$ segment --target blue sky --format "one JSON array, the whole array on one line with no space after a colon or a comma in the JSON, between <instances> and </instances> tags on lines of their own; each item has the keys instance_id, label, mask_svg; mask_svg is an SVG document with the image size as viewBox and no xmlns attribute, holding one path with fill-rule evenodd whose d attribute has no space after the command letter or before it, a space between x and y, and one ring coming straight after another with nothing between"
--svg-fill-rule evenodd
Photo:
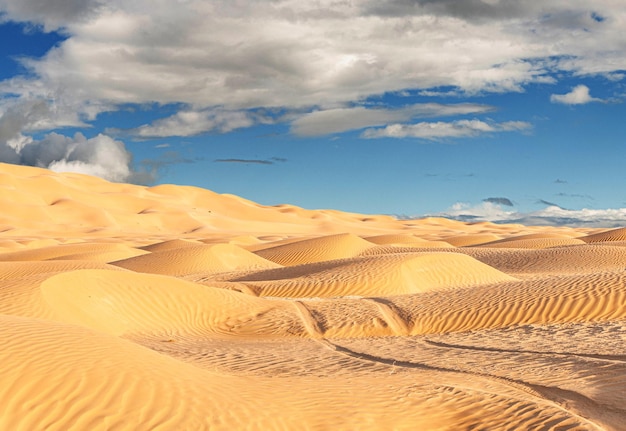
<instances>
[{"instance_id":1,"label":"blue sky","mask_svg":"<svg viewBox=\"0 0 626 431\"><path fill-rule=\"evenodd\" d=\"M609 0L540 2L505 0L370 0L301 2L294 0L239 1L149 0L0 0L0 161L96 175L114 181L187 184L239 195L266 205L289 203L307 208L326 208L412 217L439 215L466 220L518 221L527 223L614 226L626 224L625 120L626 44L623 34L626 6Z\"/></svg>"}]
</instances>

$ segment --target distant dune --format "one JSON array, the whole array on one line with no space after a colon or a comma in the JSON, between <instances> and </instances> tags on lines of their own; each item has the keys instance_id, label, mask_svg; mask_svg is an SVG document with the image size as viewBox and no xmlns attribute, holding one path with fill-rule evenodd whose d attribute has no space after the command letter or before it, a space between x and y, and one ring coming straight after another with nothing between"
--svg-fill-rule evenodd
<instances>
[{"instance_id":1,"label":"distant dune","mask_svg":"<svg viewBox=\"0 0 626 431\"><path fill-rule=\"evenodd\" d=\"M265 206L231 195L222 195L198 188L167 185L148 187L113 183L80 174L58 174L43 169L0 164L0 367L0 430L474 430L625 430L626 413L626 228L607 230L459 222L445 219L397 220L391 217L299 208L291 205Z\"/></svg>"}]
</instances>

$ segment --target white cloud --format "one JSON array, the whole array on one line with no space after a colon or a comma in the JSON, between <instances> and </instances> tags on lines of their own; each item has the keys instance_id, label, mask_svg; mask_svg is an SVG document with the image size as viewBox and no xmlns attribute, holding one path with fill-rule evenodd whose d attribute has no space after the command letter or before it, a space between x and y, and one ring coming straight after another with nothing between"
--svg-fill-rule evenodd
<instances>
[{"instance_id":1,"label":"white cloud","mask_svg":"<svg viewBox=\"0 0 626 431\"><path fill-rule=\"evenodd\" d=\"M571 92L564 94L552 94L550 98L551 102L555 103L559 103L571 105L602 101L601 99L591 97L589 88L584 85L577 85Z\"/></svg>"},{"instance_id":2,"label":"white cloud","mask_svg":"<svg viewBox=\"0 0 626 431\"><path fill-rule=\"evenodd\" d=\"M132 131L142 137L187 136L212 130L225 133L263 120L249 113L257 109L279 108L289 112L310 112L294 121L292 131L297 134L333 133L367 127L363 137L402 136L430 139L475 136L479 134L528 129L527 122L490 123L479 120L404 124L421 115L416 108L394 109L347 108L374 96L411 90L425 95L442 88L456 95L489 92L520 92L527 84L553 82L558 71L578 76L597 74L616 79L622 77L626 62L623 28L626 21L626 3L613 0L594 0L592 11L586 0L556 0L548 2L522 2L517 0L415 1L378 0L320 1L282 0L263 1L199 0L159 1L152 0L0 0L0 20L17 20L43 26L45 30L59 29L67 38L41 58L20 59L29 73L0 82L0 149L1 160L15 159L15 150L6 143L33 132L68 126L86 126L102 112L118 109L119 105L153 103L182 105L180 112ZM594 100L583 85L570 94L553 96L555 102L586 103Z\"/></svg>"},{"instance_id":3,"label":"white cloud","mask_svg":"<svg viewBox=\"0 0 626 431\"><path fill-rule=\"evenodd\" d=\"M251 114L239 111L228 111L218 109L214 110L194 111L181 111L169 117L157 120L151 124L143 125L135 129L128 131L131 134L143 138L182 136L191 136L210 131L217 131L221 133L226 133L236 129L249 127L255 124L255 119Z\"/></svg>"},{"instance_id":4,"label":"white cloud","mask_svg":"<svg viewBox=\"0 0 626 431\"><path fill-rule=\"evenodd\" d=\"M219 106L232 110L259 107L291 107L326 106L358 101L369 96L407 89L429 89L446 86L468 92L491 91L521 91L526 83L550 80L548 73L556 70L605 74L626 69L621 22L626 19L626 5L609 0L594 2L595 16L607 17L598 23L585 1L556 1L545 4L507 0L491 3L474 0L456 2L356 0L352 2L277 0L270 2L216 0L212 1L190 0L184 2L67 0L0 0L0 8L11 19L41 22L49 29L61 27L69 38L42 59L24 61L36 78L0 83L0 91L16 93L25 97L52 97L60 108L67 106L88 118L119 103L183 103L195 110Z\"/></svg>"},{"instance_id":5,"label":"white cloud","mask_svg":"<svg viewBox=\"0 0 626 431\"><path fill-rule=\"evenodd\" d=\"M626 208L610 209L590 209L570 210L561 208L557 206L548 206L541 210L530 212L520 212L504 209L499 205L488 202L484 202L479 205L473 206L466 203L457 203L444 212L431 215L470 222L485 221L500 223L520 223L526 225L542 225L584 227L621 227L626 225Z\"/></svg>"},{"instance_id":6,"label":"white cloud","mask_svg":"<svg viewBox=\"0 0 626 431\"><path fill-rule=\"evenodd\" d=\"M128 180L132 173L130 168L131 156L121 141L117 141L108 136L100 134L90 139L79 133L70 138L56 133L50 133L41 140L32 142L24 146L19 153L21 164L42 167L61 172L75 172L98 176L111 181L121 182Z\"/></svg>"},{"instance_id":7,"label":"white cloud","mask_svg":"<svg viewBox=\"0 0 626 431\"><path fill-rule=\"evenodd\" d=\"M81 132L69 137L54 132L45 135L42 139L37 140L30 136L24 135L22 131L32 131L42 128L41 123L46 121L51 116L49 104L41 99L32 101L18 101L0 106L0 162L19 164L41 167L59 171L79 172L98 176L113 181L130 181L136 173L131 168L131 155L127 150L123 142L115 140L108 136L100 134L88 140Z\"/></svg>"},{"instance_id":8,"label":"white cloud","mask_svg":"<svg viewBox=\"0 0 626 431\"><path fill-rule=\"evenodd\" d=\"M609 18L600 23L592 19L585 2L554 1L547 5L502 1L492 5L482 2L376 2L357 0L353 2L276 0L269 2L199 1L157 2L150 0L93 2L74 0L39 1L1 0L0 5L10 18L43 22L50 27L62 26L69 38L42 59L25 62L37 78L18 86L5 83L1 89L25 95L63 93L63 102L82 108L87 101L105 103L88 105L104 109L111 104L155 102L187 104L195 109L220 106L230 110L257 107L307 107L359 101L369 96L407 89L425 90L444 86L455 87L467 92L492 91L521 91L526 83L546 81L548 73L558 68L579 73L605 73L626 69L620 20L626 18L626 6L607 0L599 0L593 7ZM559 61L541 62L540 58L555 58Z\"/></svg>"},{"instance_id":9,"label":"white cloud","mask_svg":"<svg viewBox=\"0 0 626 431\"><path fill-rule=\"evenodd\" d=\"M316 111L304 115L292 122L292 133L302 136L314 136L341 132L368 127L384 125L390 122L408 121L413 118L424 117L435 117L488 112L494 110L492 106L467 103L446 105L434 103L412 105L394 109L358 107L332 109Z\"/></svg>"},{"instance_id":10,"label":"white cloud","mask_svg":"<svg viewBox=\"0 0 626 431\"><path fill-rule=\"evenodd\" d=\"M483 202L479 205L473 206L467 203L458 202L447 210L433 216L438 216L469 221L469 220L484 221L498 221L509 220L512 215L515 214L515 211L503 209L501 205L491 202Z\"/></svg>"},{"instance_id":11,"label":"white cloud","mask_svg":"<svg viewBox=\"0 0 626 431\"><path fill-rule=\"evenodd\" d=\"M399 138L405 138L407 137L434 140L445 138L461 138L472 137L487 133L517 131L524 131L533 128L528 122L514 121L500 123L486 122L475 119L472 120L461 120L450 122L422 122L414 124L392 124L382 128L365 130L362 135L365 138L382 138L386 137Z\"/></svg>"}]
</instances>

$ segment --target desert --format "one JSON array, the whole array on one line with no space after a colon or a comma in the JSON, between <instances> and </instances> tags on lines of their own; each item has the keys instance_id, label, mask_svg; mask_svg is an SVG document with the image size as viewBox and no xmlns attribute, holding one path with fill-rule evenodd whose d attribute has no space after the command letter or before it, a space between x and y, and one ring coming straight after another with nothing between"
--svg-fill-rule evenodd
<instances>
[{"instance_id":1,"label":"desert","mask_svg":"<svg viewBox=\"0 0 626 431\"><path fill-rule=\"evenodd\" d=\"M401 220L388 216L304 209L289 205L265 206L238 197L187 186L163 185L151 187L109 182L96 177L0 163L0 367L0 430L626 430L626 228L603 229L460 222L441 218Z\"/></svg>"}]
</instances>

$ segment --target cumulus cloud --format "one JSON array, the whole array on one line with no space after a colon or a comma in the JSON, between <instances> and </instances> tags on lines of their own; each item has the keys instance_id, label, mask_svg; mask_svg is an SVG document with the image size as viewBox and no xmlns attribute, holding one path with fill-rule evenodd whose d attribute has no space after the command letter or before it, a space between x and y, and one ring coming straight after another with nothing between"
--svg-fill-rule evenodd
<instances>
[{"instance_id":1,"label":"cumulus cloud","mask_svg":"<svg viewBox=\"0 0 626 431\"><path fill-rule=\"evenodd\" d=\"M54 132L45 135L42 139L36 140L28 136L23 135L22 131L36 128L40 119L48 111L48 106L42 102L35 102L13 106L4 112L0 119L0 161L10 163L47 168L55 171L74 172L95 175L113 181L133 181L139 173L132 170L131 165L132 157L123 143L103 134L87 139L82 133L77 133L72 137L65 136Z\"/></svg>"},{"instance_id":2,"label":"cumulus cloud","mask_svg":"<svg viewBox=\"0 0 626 431\"><path fill-rule=\"evenodd\" d=\"M315 111L304 115L292 122L291 132L300 136L315 136L335 133L375 126L380 126L392 122L400 122L418 118L473 114L494 111L494 106L468 103L453 104L423 103L392 109L388 109L377 107L370 108L361 106L357 107L331 109Z\"/></svg>"},{"instance_id":3,"label":"cumulus cloud","mask_svg":"<svg viewBox=\"0 0 626 431\"><path fill-rule=\"evenodd\" d=\"M549 97L552 103L558 103L572 105L576 105L602 101L602 99L595 98L590 95L590 89L585 85L577 85L571 92L564 94L553 94Z\"/></svg>"},{"instance_id":4,"label":"cumulus cloud","mask_svg":"<svg viewBox=\"0 0 626 431\"><path fill-rule=\"evenodd\" d=\"M432 140L436 140L444 138L459 138L474 137L486 133L520 131L526 131L532 128L530 123L518 121L513 121L500 123L486 122L476 119L471 120L461 120L450 122L422 122L415 124L392 124L382 128L368 129L363 132L362 137L367 138L404 138L408 137Z\"/></svg>"},{"instance_id":5,"label":"cumulus cloud","mask_svg":"<svg viewBox=\"0 0 626 431\"><path fill-rule=\"evenodd\" d=\"M121 141L117 141L108 136L100 134L90 139L78 132L72 137L65 136L55 133L50 133L40 140L33 140L19 149L15 149L12 156L2 161L46 168L60 172L74 172L98 176L116 182L127 181L133 173L130 167L131 156Z\"/></svg>"},{"instance_id":6,"label":"cumulus cloud","mask_svg":"<svg viewBox=\"0 0 626 431\"><path fill-rule=\"evenodd\" d=\"M71 137L53 132L47 134L41 139L34 139L22 132L36 131L43 128L50 117L52 109L47 101L39 100L31 101L18 101L0 106L0 162L26 165L47 168L55 171L74 172L98 176L111 181L146 181L153 178L131 168L132 157L126 148L124 143L101 133L89 139L79 132Z\"/></svg>"},{"instance_id":7,"label":"cumulus cloud","mask_svg":"<svg viewBox=\"0 0 626 431\"><path fill-rule=\"evenodd\" d=\"M444 212L431 215L469 222L488 221L498 223L520 223L526 225L539 225L585 227L601 227L606 228L621 227L626 225L626 208L610 209L590 209L570 210L561 208L557 206L548 206L541 210L529 212L520 212L503 209L500 205L489 202L483 202L482 204L473 206L467 203L457 203Z\"/></svg>"}]
</instances>

